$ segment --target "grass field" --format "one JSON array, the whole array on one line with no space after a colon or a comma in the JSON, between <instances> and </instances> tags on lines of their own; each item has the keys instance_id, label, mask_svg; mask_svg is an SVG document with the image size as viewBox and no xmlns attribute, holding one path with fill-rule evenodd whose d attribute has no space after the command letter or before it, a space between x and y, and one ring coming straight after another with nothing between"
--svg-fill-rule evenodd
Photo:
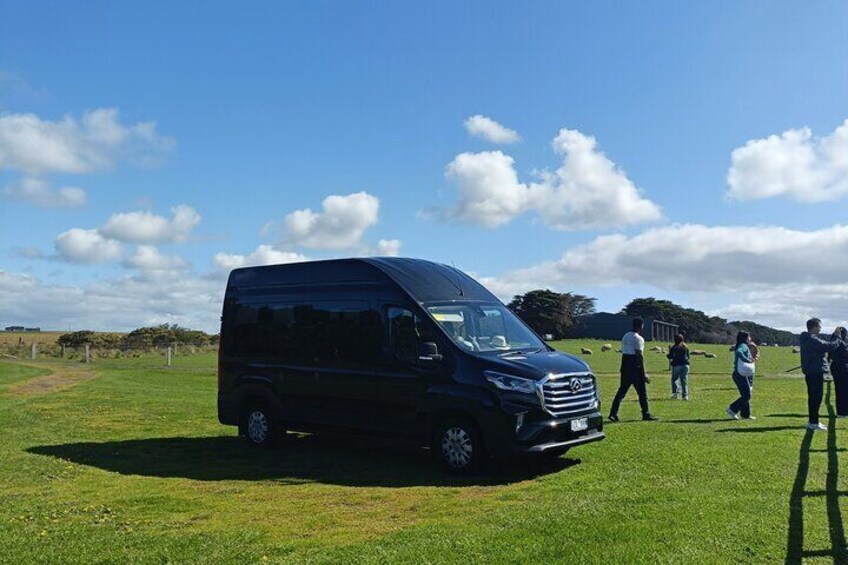
<instances>
[{"instance_id":1,"label":"grass field","mask_svg":"<svg viewBox=\"0 0 848 565\"><path fill-rule=\"evenodd\" d=\"M33 363L0 361L0 563L268 563L741 563L846 563L843 517L848 483L840 467L847 446L848 422L827 417L832 399L822 408L830 433L806 433L804 381L788 371L798 360L787 348L764 349L754 393L754 421L726 421L723 410L737 395L728 374L730 354L717 346L704 346L718 355L717 359L696 359L691 378L692 401L671 401L664 356L649 353L651 410L663 419L655 423L641 423L633 393L621 408L622 423L607 425L608 440L573 450L557 461L499 465L472 479L452 479L431 466L425 451L389 441L314 435L293 436L277 449L261 453L239 443L232 428L220 426L215 419L215 356L177 357L169 370L156 358L99 360L91 365L56 360ZM605 408L616 388L617 353L600 353L600 342L556 342L566 352L589 346L595 354L585 357L600 375Z\"/></svg>"},{"instance_id":2,"label":"grass field","mask_svg":"<svg viewBox=\"0 0 848 565\"><path fill-rule=\"evenodd\" d=\"M24 344L29 345L34 342L38 344L52 345L56 343L59 337L67 332L55 331L27 332L14 332L0 331L0 346L5 345L13 345Z\"/></svg>"}]
</instances>

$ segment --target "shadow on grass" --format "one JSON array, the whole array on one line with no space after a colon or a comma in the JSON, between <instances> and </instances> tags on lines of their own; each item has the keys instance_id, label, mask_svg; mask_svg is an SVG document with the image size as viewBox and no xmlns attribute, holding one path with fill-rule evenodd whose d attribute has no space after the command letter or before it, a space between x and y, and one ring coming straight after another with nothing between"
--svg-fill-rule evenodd
<instances>
[{"instance_id":1,"label":"shadow on grass","mask_svg":"<svg viewBox=\"0 0 848 565\"><path fill-rule=\"evenodd\" d=\"M825 402L827 409L829 422L826 449L811 449L814 432L808 430L801 443L798 468L789 501L789 511L786 565L800 565L805 558L830 557L836 565L848 564L848 547L840 505L840 496L845 496L845 492L838 489L840 468L838 454L842 450L837 447L836 415L831 399L831 383L827 382ZM826 501L826 510L828 518L828 529L830 536L830 548L804 551L804 498L812 496L824 496ZM823 491L808 490L807 485L811 453L827 453L827 466L826 485Z\"/></svg>"},{"instance_id":2,"label":"shadow on grass","mask_svg":"<svg viewBox=\"0 0 848 565\"><path fill-rule=\"evenodd\" d=\"M324 434L306 435L290 435L272 449L262 450L247 445L243 439L233 436L199 437L170 437L104 442L85 442L31 447L26 451L35 454L55 457L125 475L191 479L205 481L242 480L267 480L279 484L321 483L348 486L375 486L390 487L498 485L518 482L557 472L581 463L579 459L559 458L526 458L504 461L494 461L477 475L470 477L454 477L436 467L430 459L428 451L400 441Z\"/></svg>"},{"instance_id":3,"label":"shadow on grass","mask_svg":"<svg viewBox=\"0 0 848 565\"><path fill-rule=\"evenodd\" d=\"M772 418L803 418L806 423L808 416L805 412L804 414L798 413L788 413L784 414L769 414L765 417Z\"/></svg>"},{"instance_id":4,"label":"shadow on grass","mask_svg":"<svg viewBox=\"0 0 848 565\"><path fill-rule=\"evenodd\" d=\"M761 433L782 431L791 430L800 431L804 429L802 426L781 426L759 427L750 427L728 428L716 430L717 433ZM747 424L741 423L742 427Z\"/></svg>"},{"instance_id":5,"label":"shadow on grass","mask_svg":"<svg viewBox=\"0 0 848 565\"><path fill-rule=\"evenodd\" d=\"M726 423L729 421L729 418L725 417L724 418L704 419L694 419L672 420L668 420L667 423L678 424L706 424L717 423L721 422Z\"/></svg>"}]
</instances>

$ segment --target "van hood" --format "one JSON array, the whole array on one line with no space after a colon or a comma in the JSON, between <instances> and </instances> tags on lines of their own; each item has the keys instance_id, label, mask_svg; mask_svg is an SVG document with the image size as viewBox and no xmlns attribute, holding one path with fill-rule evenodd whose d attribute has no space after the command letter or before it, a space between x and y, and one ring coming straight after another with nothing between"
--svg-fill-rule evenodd
<instances>
[{"instance_id":1,"label":"van hood","mask_svg":"<svg viewBox=\"0 0 848 565\"><path fill-rule=\"evenodd\" d=\"M539 380L551 373L556 374L578 372L591 372L591 368L583 361L575 356L556 351L542 351L537 353L519 354L504 357L487 359L487 369L530 379Z\"/></svg>"}]
</instances>

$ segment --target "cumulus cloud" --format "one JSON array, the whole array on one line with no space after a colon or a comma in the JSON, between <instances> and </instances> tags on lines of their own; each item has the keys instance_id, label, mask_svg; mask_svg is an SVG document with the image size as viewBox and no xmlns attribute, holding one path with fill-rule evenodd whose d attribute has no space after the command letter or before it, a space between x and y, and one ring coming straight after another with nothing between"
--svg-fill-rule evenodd
<instances>
[{"instance_id":1,"label":"cumulus cloud","mask_svg":"<svg viewBox=\"0 0 848 565\"><path fill-rule=\"evenodd\" d=\"M247 255L231 254L220 252L213 257L213 265L219 271L224 272L228 272L233 269L250 266L257 266L300 262L309 260L308 257L298 253L286 251L279 251L268 245L259 245L254 251Z\"/></svg>"},{"instance_id":2,"label":"cumulus cloud","mask_svg":"<svg viewBox=\"0 0 848 565\"><path fill-rule=\"evenodd\" d=\"M815 137L809 128L791 129L780 134L748 141L745 145L734 150L731 157L731 166L727 174L728 196L740 200L755 200L783 196L802 202L817 202L832 201L848 195L848 120L846 120L829 135Z\"/></svg>"},{"instance_id":3,"label":"cumulus cloud","mask_svg":"<svg viewBox=\"0 0 848 565\"><path fill-rule=\"evenodd\" d=\"M649 284L672 290L702 292L731 292L739 289L802 285L840 284L848 279L848 226L842 225L816 231L800 231L777 227L733 227L686 224L653 229L634 236L606 235L566 251L559 260L509 272L490 281L505 288L520 289L549 285L588 284L606 286L632 284Z\"/></svg>"},{"instance_id":4,"label":"cumulus cloud","mask_svg":"<svg viewBox=\"0 0 848 565\"><path fill-rule=\"evenodd\" d=\"M138 327L169 323L200 329L213 333L218 332L224 285L219 281L186 276L182 273L154 270L119 279L99 281L82 286L52 284L28 275L0 270L0 309L7 318L29 326L39 326L46 329L88 329L100 331L129 331Z\"/></svg>"},{"instance_id":5,"label":"cumulus cloud","mask_svg":"<svg viewBox=\"0 0 848 565\"><path fill-rule=\"evenodd\" d=\"M182 258L178 256L170 256L162 254L156 247L149 245L140 245L132 256L125 259L123 263L125 267L138 269L144 271L183 271L189 269L190 265Z\"/></svg>"},{"instance_id":6,"label":"cumulus cloud","mask_svg":"<svg viewBox=\"0 0 848 565\"><path fill-rule=\"evenodd\" d=\"M175 145L172 138L157 134L155 122L140 122L128 125L121 122L118 110L114 108L102 108L86 112L78 119L68 116L56 121L46 120L32 113L0 115L0 169L15 169L30 175L52 173L87 173L111 168L122 160L141 165L154 164Z\"/></svg>"},{"instance_id":7,"label":"cumulus cloud","mask_svg":"<svg viewBox=\"0 0 848 565\"><path fill-rule=\"evenodd\" d=\"M38 207L53 208L73 208L83 206L87 200L87 194L84 189L70 186L54 189L49 186L47 182L41 179L26 177L5 187L3 194L7 197L28 202Z\"/></svg>"},{"instance_id":8,"label":"cumulus cloud","mask_svg":"<svg viewBox=\"0 0 848 565\"><path fill-rule=\"evenodd\" d=\"M398 256L400 253L400 249L402 245L401 241L397 239L385 240L387 239L380 239L377 244L377 254L381 256Z\"/></svg>"},{"instance_id":9,"label":"cumulus cloud","mask_svg":"<svg viewBox=\"0 0 848 565\"><path fill-rule=\"evenodd\" d=\"M444 214L445 219L456 220L492 228L502 225L522 214L533 211L549 228L565 231L621 227L655 221L662 217L660 208L642 195L640 191L616 165L597 149L596 139L575 130L562 129L553 141L554 151L564 159L557 171L540 174L537 182L521 182L515 169L513 158L499 151L460 154L446 167L446 176L458 186L459 200L455 207Z\"/></svg>"},{"instance_id":10,"label":"cumulus cloud","mask_svg":"<svg viewBox=\"0 0 848 565\"><path fill-rule=\"evenodd\" d=\"M496 121L488 117L479 114L470 117L464 122L464 126L469 135L482 138L493 143L502 144L514 143L521 139L517 132L502 125Z\"/></svg>"},{"instance_id":11,"label":"cumulus cloud","mask_svg":"<svg viewBox=\"0 0 848 565\"><path fill-rule=\"evenodd\" d=\"M173 217L169 219L149 212L139 211L114 214L107 221L98 231L105 237L121 241L143 244L149 244L169 242L181 243L187 241L191 232L201 220L201 216L191 207L186 205L180 205L171 209Z\"/></svg>"},{"instance_id":12,"label":"cumulus cloud","mask_svg":"<svg viewBox=\"0 0 848 565\"><path fill-rule=\"evenodd\" d=\"M60 258L73 263L101 263L119 260L122 253L122 246L120 242L103 237L97 230L89 230L74 228L60 234L54 241L56 252Z\"/></svg>"},{"instance_id":13,"label":"cumulus cloud","mask_svg":"<svg viewBox=\"0 0 848 565\"><path fill-rule=\"evenodd\" d=\"M337 249L352 248L359 245L365 232L377 223L380 203L378 198L365 192L359 192L347 195L330 195L322 201L322 212L315 212L310 209L297 210L287 215L284 220L287 243L315 249Z\"/></svg>"}]
</instances>

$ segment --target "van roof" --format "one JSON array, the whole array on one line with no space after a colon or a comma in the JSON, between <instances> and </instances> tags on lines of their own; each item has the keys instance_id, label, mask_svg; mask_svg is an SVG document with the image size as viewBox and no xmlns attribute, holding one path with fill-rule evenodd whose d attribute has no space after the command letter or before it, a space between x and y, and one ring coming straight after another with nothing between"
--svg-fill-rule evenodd
<instances>
[{"instance_id":1,"label":"van roof","mask_svg":"<svg viewBox=\"0 0 848 565\"><path fill-rule=\"evenodd\" d=\"M282 285L304 285L329 282L347 282L392 280L420 303L459 300L498 302L497 298L474 279L454 267L419 259L391 257L372 257L316 261L234 269L229 276L228 289Z\"/></svg>"}]
</instances>

